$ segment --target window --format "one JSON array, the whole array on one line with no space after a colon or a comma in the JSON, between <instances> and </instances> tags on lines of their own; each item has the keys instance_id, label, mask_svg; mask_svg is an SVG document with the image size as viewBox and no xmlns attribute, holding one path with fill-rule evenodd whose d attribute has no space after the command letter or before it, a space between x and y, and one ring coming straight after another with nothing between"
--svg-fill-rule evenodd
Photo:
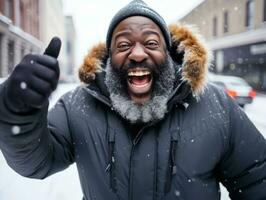
<instances>
[{"instance_id":1,"label":"window","mask_svg":"<svg viewBox=\"0 0 266 200\"><path fill-rule=\"evenodd\" d=\"M224 33L227 33L228 31L228 27L229 29L228 24L228 11L225 11L224 14L224 20L223 29Z\"/></svg>"},{"instance_id":2,"label":"window","mask_svg":"<svg viewBox=\"0 0 266 200\"><path fill-rule=\"evenodd\" d=\"M214 37L217 36L217 19L216 15L213 19L213 35Z\"/></svg>"},{"instance_id":3,"label":"window","mask_svg":"<svg viewBox=\"0 0 266 200\"><path fill-rule=\"evenodd\" d=\"M2 15L4 12L4 2L2 1L0 1L0 11Z\"/></svg>"},{"instance_id":4,"label":"window","mask_svg":"<svg viewBox=\"0 0 266 200\"><path fill-rule=\"evenodd\" d=\"M20 10L20 27L24 30L26 30L26 7L23 2L20 2L20 6L19 4Z\"/></svg>"},{"instance_id":5,"label":"window","mask_svg":"<svg viewBox=\"0 0 266 200\"><path fill-rule=\"evenodd\" d=\"M252 0L248 0L246 4L246 27L248 27L252 28L254 24L254 1Z\"/></svg>"},{"instance_id":6,"label":"window","mask_svg":"<svg viewBox=\"0 0 266 200\"><path fill-rule=\"evenodd\" d=\"M263 17L263 21L266 22L266 0L264 0L264 7L263 12L264 10Z\"/></svg>"},{"instance_id":7,"label":"window","mask_svg":"<svg viewBox=\"0 0 266 200\"><path fill-rule=\"evenodd\" d=\"M0 33L0 77L2 77L2 71L3 69L2 68L3 64L2 61L3 63L2 58L2 54L3 44L2 40L3 38L3 34Z\"/></svg>"},{"instance_id":8,"label":"window","mask_svg":"<svg viewBox=\"0 0 266 200\"><path fill-rule=\"evenodd\" d=\"M25 55L25 48L23 44L21 47L21 53L20 51L21 55L21 61L22 59Z\"/></svg>"},{"instance_id":9,"label":"window","mask_svg":"<svg viewBox=\"0 0 266 200\"><path fill-rule=\"evenodd\" d=\"M223 71L224 65L224 52L221 50L220 50L216 52L216 69L218 73L219 71L219 73Z\"/></svg>"},{"instance_id":10,"label":"window","mask_svg":"<svg viewBox=\"0 0 266 200\"><path fill-rule=\"evenodd\" d=\"M7 17L13 21L14 21L14 15L13 10L14 12L13 6L14 8L13 0L6 0L5 3L5 13L6 17Z\"/></svg>"},{"instance_id":11,"label":"window","mask_svg":"<svg viewBox=\"0 0 266 200\"><path fill-rule=\"evenodd\" d=\"M12 72L14 65L14 52L15 54L14 49L14 41L11 41L11 39L8 43L8 73L10 74Z\"/></svg>"}]
</instances>

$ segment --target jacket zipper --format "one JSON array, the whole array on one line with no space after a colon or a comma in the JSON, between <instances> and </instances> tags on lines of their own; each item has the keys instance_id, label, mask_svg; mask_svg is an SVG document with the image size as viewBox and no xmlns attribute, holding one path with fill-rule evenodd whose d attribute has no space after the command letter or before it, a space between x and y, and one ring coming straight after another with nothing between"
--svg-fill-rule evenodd
<instances>
[{"instance_id":1,"label":"jacket zipper","mask_svg":"<svg viewBox=\"0 0 266 200\"><path fill-rule=\"evenodd\" d=\"M155 154L154 163L154 186L152 186L156 189L155 190L153 194L153 200L156 200L158 197L158 179L157 181L158 177L158 133L157 131L155 141L155 145L154 156Z\"/></svg>"},{"instance_id":2,"label":"jacket zipper","mask_svg":"<svg viewBox=\"0 0 266 200\"><path fill-rule=\"evenodd\" d=\"M150 123L143 127L138 133L134 139L132 145L130 157L129 175L129 190L128 194L129 200L133 200L133 181L132 177L133 177L132 165L132 161L134 154L135 147L140 140L143 134L143 132L147 127L151 126L159 121L160 120L156 120L156 121Z\"/></svg>"},{"instance_id":3,"label":"jacket zipper","mask_svg":"<svg viewBox=\"0 0 266 200\"><path fill-rule=\"evenodd\" d=\"M135 145L133 144L131 151L130 157L130 161L129 174L129 192L128 194L129 200L132 200L133 198L133 191L132 193L133 187L133 181L132 176L133 178L132 164L132 160L134 153Z\"/></svg>"},{"instance_id":4,"label":"jacket zipper","mask_svg":"<svg viewBox=\"0 0 266 200\"><path fill-rule=\"evenodd\" d=\"M143 130L147 127L149 126L147 125L143 127L138 133L134 139L132 145L130 157L130 161L129 174L129 200L133 200L133 177L132 179L133 175L132 166L132 161L134 154L135 147L138 142L143 134Z\"/></svg>"}]
</instances>

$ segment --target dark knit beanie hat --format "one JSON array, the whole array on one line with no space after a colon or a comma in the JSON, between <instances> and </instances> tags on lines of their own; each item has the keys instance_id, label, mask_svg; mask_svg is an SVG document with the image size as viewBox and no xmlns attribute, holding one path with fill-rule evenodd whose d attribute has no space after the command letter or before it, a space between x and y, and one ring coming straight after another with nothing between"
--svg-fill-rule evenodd
<instances>
[{"instance_id":1,"label":"dark knit beanie hat","mask_svg":"<svg viewBox=\"0 0 266 200\"><path fill-rule=\"evenodd\" d=\"M161 30L165 40L167 47L168 51L170 49L171 43L171 37L167 26L164 20L157 12L152 9L145 3L141 0L134 0L118 11L118 12L113 18L110 24L107 34L106 41L108 52L111 44L112 35L115 28L121 21L129 17L134 16L143 16L149 18L157 24Z\"/></svg>"}]
</instances>

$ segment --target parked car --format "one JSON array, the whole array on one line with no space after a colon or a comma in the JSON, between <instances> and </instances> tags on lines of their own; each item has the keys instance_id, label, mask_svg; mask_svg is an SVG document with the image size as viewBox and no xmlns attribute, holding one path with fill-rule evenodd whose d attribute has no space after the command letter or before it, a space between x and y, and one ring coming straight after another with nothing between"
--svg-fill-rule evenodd
<instances>
[{"instance_id":1,"label":"parked car","mask_svg":"<svg viewBox=\"0 0 266 200\"><path fill-rule=\"evenodd\" d=\"M253 103L252 102L256 95L256 91L242 78L234 76L230 76L220 75L210 74L209 77L210 82L211 82L225 90L228 95L235 99L240 106L243 107L247 104Z\"/></svg>"}]
</instances>

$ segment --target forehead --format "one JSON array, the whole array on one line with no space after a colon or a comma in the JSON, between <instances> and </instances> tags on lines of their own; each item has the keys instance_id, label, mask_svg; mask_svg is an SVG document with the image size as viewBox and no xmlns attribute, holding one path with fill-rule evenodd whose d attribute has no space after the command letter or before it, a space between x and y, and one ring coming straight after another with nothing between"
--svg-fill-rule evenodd
<instances>
[{"instance_id":1,"label":"forehead","mask_svg":"<svg viewBox=\"0 0 266 200\"><path fill-rule=\"evenodd\" d=\"M141 31L150 30L157 32L163 38L162 33L158 25L150 19L146 17L140 16L133 16L128 18L127 18L120 22L116 27L113 33L113 38L118 34L122 32L137 32Z\"/></svg>"}]
</instances>

